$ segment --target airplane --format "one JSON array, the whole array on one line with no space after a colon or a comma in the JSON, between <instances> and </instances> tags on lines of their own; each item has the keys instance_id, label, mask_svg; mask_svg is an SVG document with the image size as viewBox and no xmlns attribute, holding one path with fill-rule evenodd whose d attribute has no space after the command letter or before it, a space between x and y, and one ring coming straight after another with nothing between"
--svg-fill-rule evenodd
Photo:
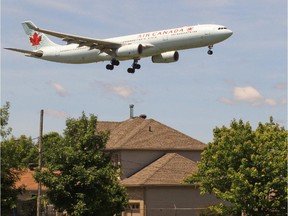
<instances>
[{"instance_id":1,"label":"airplane","mask_svg":"<svg viewBox=\"0 0 288 216\"><path fill-rule=\"evenodd\" d=\"M213 55L213 45L223 41L231 36L233 32L223 25L210 24L187 26L169 29L136 34L106 39L99 39L80 36L43 29L38 27L30 21L24 21L22 25L32 47L32 51L13 48L5 48L5 49L23 53L27 56L54 62L76 64L90 63L104 61L111 61L106 66L106 70L113 70L115 66L119 65L120 61L129 60L133 60L132 66L127 69L128 73L134 73L136 69L140 69L141 65L137 63L141 58L150 57L153 63L169 63L178 61L179 57L178 50L188 49L208 46L208 55ZM64 45L60 45L53 42L46 35L54 36L68 43Z\"/></svg>"}]
</instances>

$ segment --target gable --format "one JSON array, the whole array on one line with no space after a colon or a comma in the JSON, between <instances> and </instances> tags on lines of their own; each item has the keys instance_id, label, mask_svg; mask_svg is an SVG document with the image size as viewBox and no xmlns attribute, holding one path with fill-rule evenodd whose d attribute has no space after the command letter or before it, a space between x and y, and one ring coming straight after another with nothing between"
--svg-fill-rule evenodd
<instances>
[{"instance_id":1,"label":"gable","mask_svg":"<svg viewBox=\"0 0 288 216\"><path fill-rule=\"evenodd\" d=\"M168 153L154 162L144 168L130 177L121 181L126 186L133 186L162 185L160 186L167 185L182 185L183 181L190 175L198 170L197 164L189 159L186 158L175 153Z\"/></svg>"}]
</instances>

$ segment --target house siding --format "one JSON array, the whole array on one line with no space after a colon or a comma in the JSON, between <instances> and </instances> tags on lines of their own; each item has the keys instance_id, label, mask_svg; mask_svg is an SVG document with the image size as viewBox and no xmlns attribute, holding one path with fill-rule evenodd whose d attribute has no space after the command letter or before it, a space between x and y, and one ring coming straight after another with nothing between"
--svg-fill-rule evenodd
<instances>
[{"instance_id":1,"label":"house siding","mask_svg":"<svg viewBox=\"0 0 288 216\"><path fill-rule=\"evenodd\" d=\"M217 199L212 195L200 195L199 189L193 186L149 186L147 187L127 187L128 192L130 201L137 201L142 204L140 206L140 211L135 215L132 211L132 215L136 216L176 216L198 216L202 213L207 210L208 206L218 204L222 202ZM121 215L131 215L129 208Z\"/></svg>"},{"instance_id":2,"label":"house siding","mask_svg":"<svg viewBox=\"0 0 288 216\"><path fill-rule=\"evenodd\" d=\"M124 179L129 177L145 167L165 154L161 151L142 151L144 150L136 151L128 151L123 150L125 151L121 151L121 170L122 172L121 179Z\"/></svg>"}]
</instances>

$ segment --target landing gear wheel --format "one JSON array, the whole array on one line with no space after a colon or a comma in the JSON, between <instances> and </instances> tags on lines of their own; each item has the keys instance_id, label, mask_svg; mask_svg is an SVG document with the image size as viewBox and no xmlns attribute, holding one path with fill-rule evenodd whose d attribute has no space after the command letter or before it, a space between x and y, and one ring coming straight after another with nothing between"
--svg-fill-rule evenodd
<instances>
[{"instance_id":1,"label":"landing gear wheel","mask_svg":"<svg viewBox=\"0 0 288 216\"><path fill-rule=\"evenodd\" d=\"M114 65L108 64L106 66L107 71L108 70L113 70L114 69Z\"/></svg>"},{"instance_id":2,"label":"landing gear wheel","mask_svg":"<svg viewBox=\"0 0 288 216\"><path fill-rule=\"evenodd\" d=\"M138 69L142 68L141 67L141 65L139 64L135 64L134 63L133 68Z\"/></svg>"},{"instance_id":3,"label":"landing gear wheel","mask_svg":"<svg viewBox=\"0 0 288 216\"><path fill-rule=\"evenodd\" d=\"M128 68L127 71L129 73L133 73L131 74L135 73L135 69L133 68Z\"/></svg>"},{"instance_id":4,"label":"landing gear wheel","mask_svg":"<svg viewBox=\"0 0 288 216\"><path fill-rule=\"evenodd\" d=\"M110 64L107 64L106 67L107 70L113 70L114 68L114 66L118 66L120 63L118 60L114 59L113 58L110 62Z\"/></svg>"}]
</instances>

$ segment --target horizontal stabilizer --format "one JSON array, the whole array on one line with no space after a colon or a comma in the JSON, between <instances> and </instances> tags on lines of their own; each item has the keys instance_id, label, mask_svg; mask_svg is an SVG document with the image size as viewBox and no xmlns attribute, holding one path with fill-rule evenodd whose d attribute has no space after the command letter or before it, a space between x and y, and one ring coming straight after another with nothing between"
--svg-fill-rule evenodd
<instances>
[{"instance_id":1,"label":"horizontal stabilizer","mask_svg":"<svg viewBox=\"0 0 288 216\"><path fill-rule=\"evenodd\" d=\"M3 48L5 49L18 52L23 53L30 56L37 57L41 57L43 56L43 52L41 51L36 51L38 52L25 50L13 48Z\"/></svg>"}]
</instances>

